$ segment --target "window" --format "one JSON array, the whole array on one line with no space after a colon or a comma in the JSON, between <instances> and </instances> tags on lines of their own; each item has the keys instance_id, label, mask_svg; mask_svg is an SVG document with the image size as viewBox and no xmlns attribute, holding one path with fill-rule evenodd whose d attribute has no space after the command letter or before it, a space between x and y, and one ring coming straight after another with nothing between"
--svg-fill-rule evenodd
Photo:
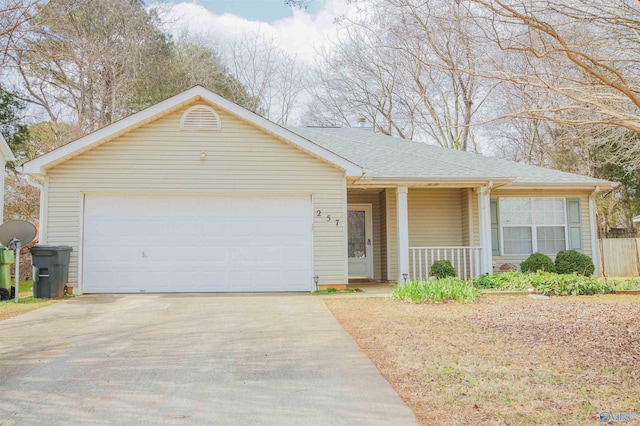
<instances>
[{"instance_id":1,"label":"window","mask_svg":"<svg viewBox=\"0 0 640 426\"><path fill-rule=\"evenodd\" d=\"M503 251L505 255L523 255L538 252L552 255L566 249L566 236L567 232L565 198L500 198L500 215L503 243Z\"/></svg>"}]
</instances>

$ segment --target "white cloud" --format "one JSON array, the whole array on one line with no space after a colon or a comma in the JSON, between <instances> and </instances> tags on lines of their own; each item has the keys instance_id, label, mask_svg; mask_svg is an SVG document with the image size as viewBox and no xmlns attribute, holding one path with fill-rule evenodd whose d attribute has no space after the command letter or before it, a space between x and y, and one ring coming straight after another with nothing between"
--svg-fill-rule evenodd
<instances>
[{"instance_id":1,"label":"white cloud","mask_svg":"<svg viewBox=\"0 0 640 426\"><path fill-rule=\"evenodd\" d=\"M273 38L275 44L291 54L296 54L301 61L312 62L317 48L326 43L338 30L335 19L348 11L349 7L344 0L328 0L318 5L318 9L313 15L301 10L293 9L293 16L270 23L258 21L251 21L239 16L231 14L216 15L199 4L192 2L169 3L165 15L167 31L177 36L186 31L188 34L206 38L213 44L222 43L248 32L259 32L268 38ZM164 4L160 7L165 8L168 4Z\"/></svg>"}]
</instances>

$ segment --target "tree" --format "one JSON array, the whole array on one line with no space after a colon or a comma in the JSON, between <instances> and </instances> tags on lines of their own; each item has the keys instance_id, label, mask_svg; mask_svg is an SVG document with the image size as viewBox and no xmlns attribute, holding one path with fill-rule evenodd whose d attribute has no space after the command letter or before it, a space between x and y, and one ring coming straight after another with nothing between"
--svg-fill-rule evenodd
<instances>
[{"instance_id":1,"label":"tree","mask_svg":"<svg viewBox=\"0 0 640 426\"><path fill-rule=\"evenodd\" d=\"M4 217L6 219L17 219L33 221L38 220L39 206L39 190L28 185L23 177L16 173L14 162L8 162L6 167ZM0 91L0 131L19 161L24 157L24 152L30 144L30 133L26 125L22 124L24 105L8 93Z\"/></svg>"},{"instance_id":2,"label":"tree","mask_svg":"<svg viewBox=\"0 0 640 426\"><path fill-rule=\"evenodd\" d=\"M273 38L268 38L260 31L243 33L239 39L234 39L224 47L222 57L240 86L239 90L246 90L250 100L245 106L250 110L259 114L279 124L285 124L289 123L299 102L299 98L305 87L305 81L306 67L298 62L296 56L289 54L277 46Z\"/></svg>"},{"instance_id":3,"label":"tree","mask_svg":"<svg viewBox=\"0 0 640 426\"><path fill-rule=\"evenodd\" d=\"M38 7L40 2L37 0L0 0L0 66L4 66L8 55L14 51L16 47L28 33L29 24L38 18ZM39 23L44 25L44 22Z\"/></svg>"},{"instance_id":4,"label":"tree","mask_svg":"<svg viewBox=\"0 0 640 426\"><path fill-rule=\"evenodd\" d=\"M141 3L124 0L53 0L40 10L39 18L48 22L46 26L29 26L29 36L22 40L17 51L11 54L11 65L20 78L20 85L12 87L12 93L19 99L39 107L46 113L56 133L61 122L77 126L79 135L86 134L197 84L201 84L241 104L247 101L247 96L235 82L214 52L204 47L188 42L173 43L160 29L160 15L155 9L146 10Z\"/></svg>"},{"instance_id":5,"label":"tree","mask_svg":"<svg viewBox=\"0 0 640 426\"><path fill-rule=\"evenodd\" d=\"M7 142L9 146L19 160L22 151L25 150L29 140L29 134L28 127L21 122L23 112L25 105L9 93L0 90L0 131ZM9 171L15 172L15 164L12 162L6 164Z\"/></svg>"},{"instance_id":6,"label":"tree","mask_svg":"<svg viewBox=\"0 0 640 426\"><path fill-rule=\"evenodd\" d=\"M185 35L181 40L169 43L166 48L166 55L157 67L144 67L141 71L141 76L135 86L136 93L134 97L133 110L139 110L151 106L160 101L190 88L196 85L200 85L242 106L250 107L255 101L244 85L233 76L215 51L205 45L202 40L192 39Z\"/></svg>"},{"instance_id":7,"label":"tree","mask_svg":"<svg viewBox=\"0 0 640 426\"><path fill-rule=\"evenodd\" d=\"M318 66L319 83L315 90L314 112L310 116L316 121L334 121L343 124L357 115L366 117L378 131L406 138L432 141L442 146L462 150L476 150L473 128L493 87L475 73L484 64L480 54L486 54L485 47L480 45L474 34L476 30L466 9L454 2L436 0L429 2L418 2L410 0L364 0L357 3L362 7L360 15L343 21L342 36L332 49L323 51L323 63ZM325 111L317 112L320 105Z\"/></svg>"},{"instance_id":8,"label":"tree","mask_svg":"<svg viewBox=\"0 0 640 426\"><path fill-rule=\"evenodd\" d=\"M512 116L546 120L562 124L575 125L595 124L600 126L621 127L636 132L640 131L640 70L638 65L640 46L640 9L636 0L613 0L604 2L596 0L466 0L465 4L486 30L485 35L496 42L509 57L524 56L530 66L530 72L523 74L511 68L509 59L496 64L496 70L490 77L516 84L550 91L558 95L559 104L541 109L530 108L512 112Z\"/></svg>"}]
</instances>

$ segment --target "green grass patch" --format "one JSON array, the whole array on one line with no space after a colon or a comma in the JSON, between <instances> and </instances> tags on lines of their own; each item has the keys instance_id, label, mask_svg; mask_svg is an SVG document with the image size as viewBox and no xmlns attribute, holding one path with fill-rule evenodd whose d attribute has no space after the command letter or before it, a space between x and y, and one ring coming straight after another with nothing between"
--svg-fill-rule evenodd
<instances>
[{"instance_id":1,"label":"green grass patch","mask_svg":"<svg viewBox=\"0 0 640 426\"><path fill-rule=\"evenodd\" d=\"M480 295L480 291L469 282L451 277L433 280L410 280L403 284L396 285L393 290L392 295L392 299L405 301L413 303L420 303L431 302L431 303L452 301L463 302L473 301Z\"/></svg>"},{"instance_id":2,"label":"green grass patch","mask_svg":"<svg viewBox=\"0 0 640 426\"><path fill-rule=\"evenodd\" d=\"M33 283L32 281L21 281L19 284L19 290L21 293L24 292L32 291Z\"/></svg>"},{"instance_id":3,"label":"green grass patch","mask_svg":"<svg viewBox=\"0 0 640 426\"><path fill-rule=\"evenodd\" d=\"M355 289L348 289L339 290L333 287L330 287L325 289L313 291L312 294L317 295L335 294L340 293L352 293L356 291Z\"/></svg>"},{"instance_id":4,"label":"green grass patch","mask_svg":"<svg viewBox=\"0 0 640 426\"><path fill-rule=\"evenodd\" d=\"M19 285L19 301L16 305L14 298L0 302L0 321L4 319L10 318L33 310L53 304L60 300L50 299L34 298L32 289L33 285L32 281L21 281ZM72 295L65 295L64 299L75 297Z\"/></svg>"},{"instance_id":5,"label":"green grass patch","mask_svg":"<svg viewBox=\"0 0 640 426\"><path fill-rule=\"evenodd\" d=\"M528 273L508 272L496 275L487 275L477 278L473 283L477 288L484 289L493 289L505 291L526 291L533 289L538 293L550 296L555 295L565 296L568 295L582 295L605 294L613 292L616 288L613 282L604 280L594 277L588 277L575 274L559 274L541 271L534 273Z\"/></svg>"}]
</instances>

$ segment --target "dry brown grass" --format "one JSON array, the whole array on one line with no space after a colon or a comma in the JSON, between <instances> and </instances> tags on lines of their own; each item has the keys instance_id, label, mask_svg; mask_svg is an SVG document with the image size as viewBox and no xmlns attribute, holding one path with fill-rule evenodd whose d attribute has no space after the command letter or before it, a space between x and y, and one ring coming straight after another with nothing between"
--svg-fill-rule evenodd
<instances>
[{"instance_id":1,"label":"dry brown grass","mask_svg":"<svg viewBox=\"0 0 640 426\"><path fill-rule=\"evenodd\" d=\"M344 327L413 410L423 425L524 424L597 424L599 412L603 410L614 413L640 411L640 295L608 296L560 297L547 301L534 300L519 296L490 296L472 304L415 305L380 299L326 299L325 303ZM640 424L639 417L623 424Z\"/></svg>"}]
</instances>

